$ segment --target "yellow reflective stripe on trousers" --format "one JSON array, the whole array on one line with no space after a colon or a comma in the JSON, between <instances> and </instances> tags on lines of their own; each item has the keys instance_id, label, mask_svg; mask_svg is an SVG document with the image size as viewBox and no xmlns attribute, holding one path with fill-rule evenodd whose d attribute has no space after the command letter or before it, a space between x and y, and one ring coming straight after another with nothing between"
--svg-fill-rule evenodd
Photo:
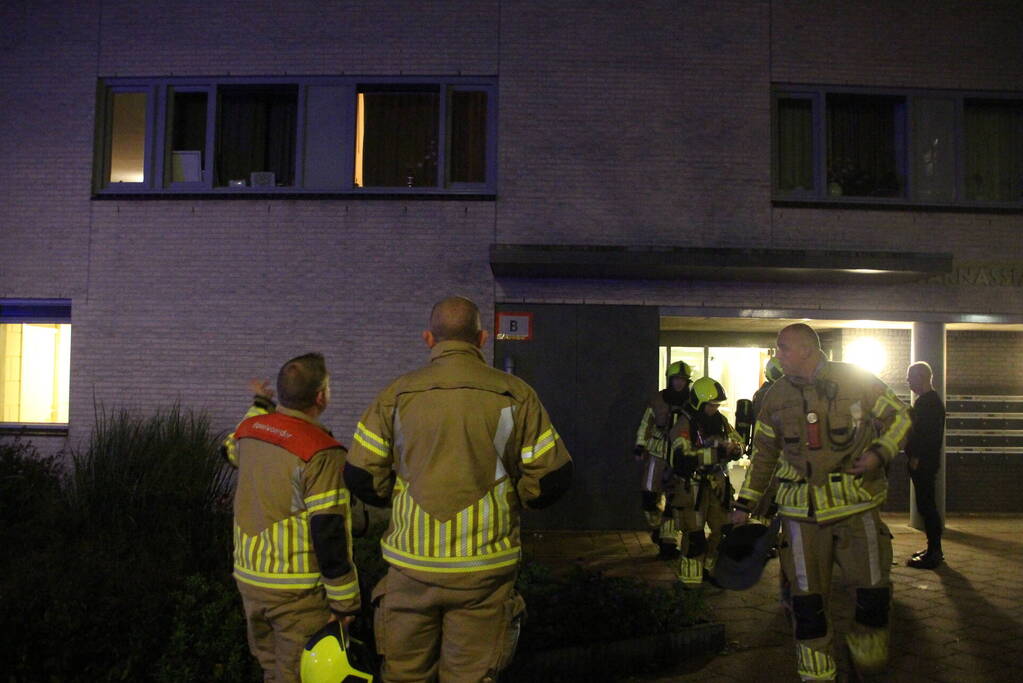
<instances>
[{"instance_id":1,"label":"yellow reflective stripe on trousers","mask_svg":"<svg viewBox=\"0 0 1023 683\"><path fill-rule=\"evenodd\" d=\"M359 422L355 433L353 439L372 452L382 457L387 457L390 450L390 443L367 428L363 423Z\"/></svg>"},{"instance_id":2,"label":"yellow reflective stripe on trousers","mask_svg":"<svg viewBox=\"0 0 1023 683\"><path fill-rule=\"evenodd\" d=\"M334 586L329 584L324 584L327 599L333 601L338 601L347 600L353 598L359 594L359 585L357 580L338 586Z\"/></svg>"},{"instance_id":3,"label":"yellow reflective stripe on trousers","mask_svg":"<svg viewBox=\"0 0 1023 683\"><path fill-rule=\"evenodd\" d=\"M805 680L833 680L838 672L835 660L826 653L815 650L801 643L797 643L797 673Z\"/></svg>"},{"instance_id":4,"label":"yellow reflective stripe on trousers","mask_svg":"<svg viewBox=\"0 0 1023 683\"><path fill-rule=\"evenodd\" d=\"M520 556L520 548L516 547L496 553L466 557L430 557L405 553L382 541L381 548L384 559L393 565L426 572L449 573L460 573L481 571L513 566L518 563Z\"/></svg>"},{"instance_id":5,"label":"yellow reflective stripe on trousers","mask_svg":"<svg viewBox=\"0 0 1023 683\"><path fill-rule=\"evenodd\" d=\"M682 557L680 563L680 569L679 573L680 579L683 584L701 584L703 573L703 562L697 558Z\"/></svg>"},{"instance_id":6,"label":"yellow reflective stripe on trousers","mask_svg":"<svg viewBox=\"0 0 1023 683\"><path fill-rule=\"evenodd\" d=\"M248 584L265 588L278 589L291 589L310 588L316 586L320 580L320 573L299 573L291 574L267 572L261 572L242 567L235 564L233 573L236 579Z\"/></svg>"}]
</instances>

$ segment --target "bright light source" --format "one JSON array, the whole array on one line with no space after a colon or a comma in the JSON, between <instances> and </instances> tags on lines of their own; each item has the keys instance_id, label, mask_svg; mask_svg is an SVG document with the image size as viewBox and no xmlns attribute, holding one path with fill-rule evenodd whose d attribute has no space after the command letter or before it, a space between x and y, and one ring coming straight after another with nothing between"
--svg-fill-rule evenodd
<instances>
[{"instance_id":1,"label":"bright light source","mask_svg":"<svg viewBox=\"0 0 1023 683\"><path fill-rule=\"evenodd\" d=\"M883 345L877 339L870 337L861 337L855 339L843 348L843 360L855 364L877 376L885 366L886 354Z\"/></svg>"}]
</instances>

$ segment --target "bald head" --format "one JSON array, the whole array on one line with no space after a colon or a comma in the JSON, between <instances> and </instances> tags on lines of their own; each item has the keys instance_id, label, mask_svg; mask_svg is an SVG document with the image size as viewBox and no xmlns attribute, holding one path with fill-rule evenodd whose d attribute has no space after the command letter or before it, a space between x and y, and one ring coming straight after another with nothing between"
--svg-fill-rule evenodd
<instances>
[{"instance_id":1,"label":"bald head","mask_svg":"<svg viewBox=\"0 0 1023 683\"><path fill-rule=\"evenodd\" d=\"M436 304L432 310L430 320L430 332L436 342L455 340L476 344L480 344L480 333L482 329L479 310L475 303L465 297L453 296L444 299Z\"/></svg>"},{"instance_id":2,"label":"bald head","mask_svg":"<svg viewBox=\"0 0 1023 683\"><path fill-rule=\"evenodd\" d=\"M806 379L810 379L822 357L822 352L819 337L811 327L802 323L797 323L785 327L779 332L777 344L777 352L776 356L782 365L785 374Z\"/></svg>"},{"instance_id":3,"label":"bald head","mask_svg":"<svg viewBox=\"0 0 1023 683\"><path fill-rule=\"evenodd\" d=\"M932 382L933 372L929 364L922 361L911 363L907 370L907 382L911 390L919 396L933 389Z\"/></svg>"}]
</instances>

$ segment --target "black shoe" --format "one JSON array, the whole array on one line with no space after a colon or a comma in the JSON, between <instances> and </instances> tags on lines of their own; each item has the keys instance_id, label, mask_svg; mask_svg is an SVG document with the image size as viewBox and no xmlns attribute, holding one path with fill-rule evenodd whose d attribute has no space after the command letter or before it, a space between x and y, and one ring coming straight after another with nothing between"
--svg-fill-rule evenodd
<instances>
[{"instance_id":1,"label":"black shoe","mask_svg":"<svg viewBox=\"0 0 1023 683\"><path fill-rule=\"evenodd\" d=\"M680 556L680 552L677 547L667 544L660 544L657 557L660 559L675 559Z\"/></svg>"},{"instance_id":2,"label":"black shoe","mask_svg":"<svg viewBox=\"0 0 1023 683\"><path fill-rule=\"evenodd\" d=\"M929 550L929 548L925 548L915 552L910 556L913 558L917 558L921 557L926 554Z\"/></svg>"},{"instance_id":3,"label":"black shoe","mask_svg":"<svg viewBox=\"0 0 1023 683\"><path fill-rule=\"evenodd\" d=\"M934 569L943 563L943 554L940 552L927 552L920 556L911 558L907 563L908 567L919 569Z\"/></svg>"}]
</instances>

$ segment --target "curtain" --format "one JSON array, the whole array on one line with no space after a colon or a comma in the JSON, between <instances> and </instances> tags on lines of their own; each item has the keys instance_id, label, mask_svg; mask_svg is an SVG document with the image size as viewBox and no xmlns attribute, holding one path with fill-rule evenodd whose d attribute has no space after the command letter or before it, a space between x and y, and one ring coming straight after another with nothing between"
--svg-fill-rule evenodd
<instances>
[{"instance_id":1,"label":"curtain","mask_svg":"<svg viewBox=\"0 0 1023 683\"><path fill-rule=\"evenodd\" d=\"M294 184L296 142L297 86L239 86L222 89L220 94L219 119L217 142L217 184L223 186L233 179L249 179L251 172L272 171L277 184L286 186Z\"/></svg>"},{"instance_id":2,"label":"curtain","mask_svg":"<svg viewBox=\"0 0 1023 683\"><path fill-rule=\"evenodd\" d=\"M829 194L836 193L851 196L898 196L902 189L902 180L899 175L896 153L896 117L901 100L891 97L835 94L827 96L827 154Z\"/></svg>"},{"instance_id":3,"label":"curtain","mask_svg":"<svg viewBox=\"0 0 1023 683\"><path fill-rule=\"evenodd\" d=\"M813 151L812 101L807 99L778 99L777 127L778 171L777 183L779 191L810 190L814 189Z\"/></svg>"},{"instance_id":4,"label":"curtain","mask_svg":"<svg viewBox=\"0 0 1023 683\"><path fill-rule=\"evenodd\" d=\"M968 100L964 102L966 165L965 172L966 198L971 200L990 201L1019 201L1023 196L1023 106L1017 102Z\"/></svg>"},{"instance_id":5,"label":"curtain","mask_svg":"<svg viewBox=\"0 0 1023 683\"><path fill-rule=\"evenodd\" d=\"M437 92L364 92L364 104L362 174L364 185L368 187L431 187L437 185L437 139L439 115L439 96Z\"/></svg>"},{"instance_id":6,"label":"curtain","mask_svg":"<svg viewBox=\"0 0 1023 683\"><path fill-rule=\"evenodd\" d=\"M451 94L450 109L450 135L449 178L451 182L478 183L486 183L486 142L487 92L468 92L456 91Z\"/></svg>"}]
</instances>

